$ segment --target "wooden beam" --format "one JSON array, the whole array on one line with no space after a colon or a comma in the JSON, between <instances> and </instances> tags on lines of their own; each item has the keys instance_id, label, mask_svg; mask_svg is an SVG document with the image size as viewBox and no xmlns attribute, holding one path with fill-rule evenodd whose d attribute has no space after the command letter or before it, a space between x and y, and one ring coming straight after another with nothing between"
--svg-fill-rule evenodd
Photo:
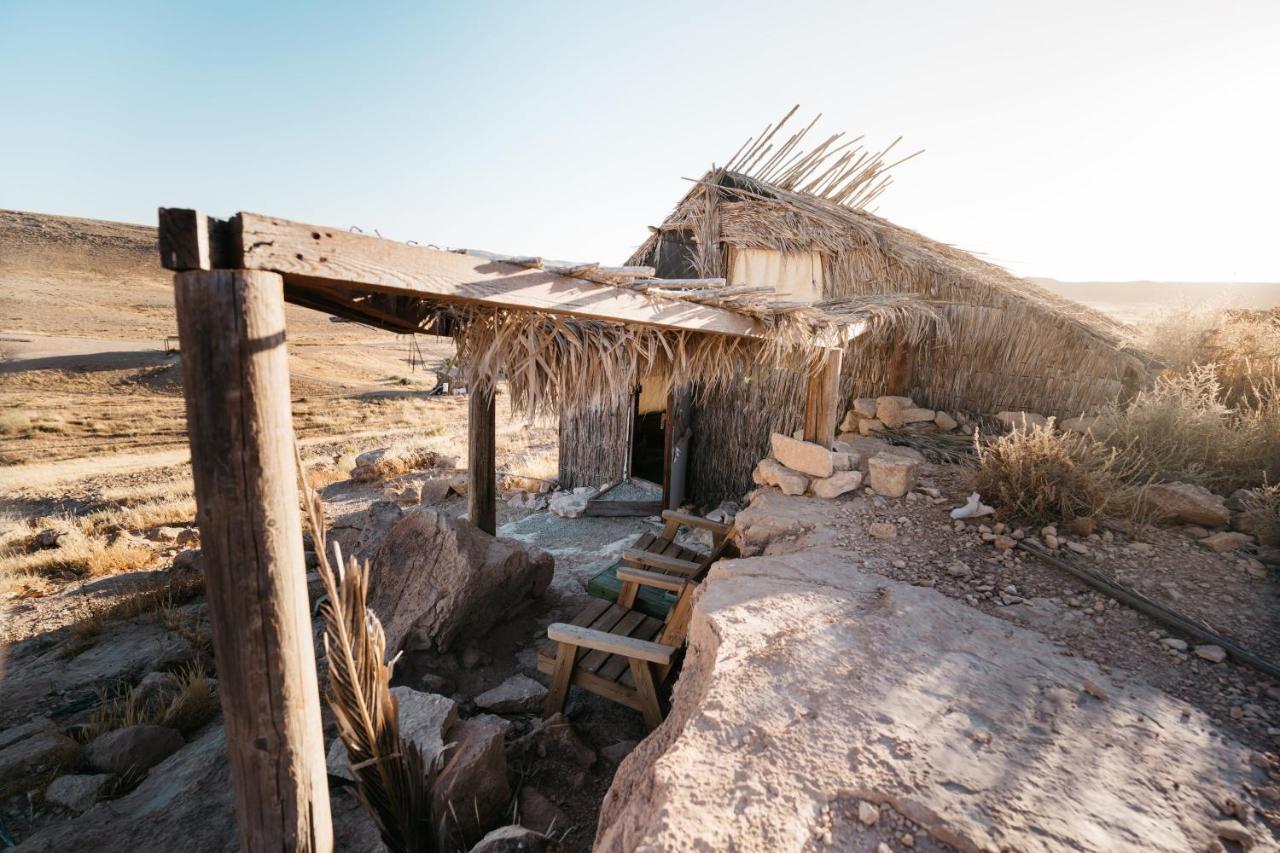
<instances>
[{"instance_id":1,"label":"wooden beam","mask_svg":"<svg viewBox=\"0 0 1280 853\"><path fill-rule=\"evenodd\" d=\"M466 304L480 304L607 321L695 331L757 337L766 334L762 323L750 317L715 307L692 303L655 301L629 290L481 257L411 245L336 229L309 225L243 212L225 225L235 236L240 255L225 262L229 266L282 273L287 283L299 277L319 282L359 285L368 290L403 294ZM169 227L173 217L162 215L162 244L172 247L161 258L169 269L188 269L177 263L204 262L196 237L190 231ZM209 262L221 266L224 262L214 256Z\"/></svg>"},{"instance_id":2,"label":"wooden beam","mask_svg":"<svg viewBox=\"0 0 1280 853\"><path fill-rule=\"evenodd\" d=\"M175 271L223 269L236 269L241 267L240 258L239 228L237 219L222 221L208 217L201 211L176 208L159 208L159 248L163 267Z\"/></svg>"},{"instance_id":3,"label":"wooden beam","mask_svg":"<svg viewBox=\"0 0 1280 853\"><path fill-rule=\"evenodd\" d=\"M843 348L831 348L826 351L819 367L810 378L808 383L804 424L804 439L830 449L834 443L840 404L839 397Z\"/></svg>"},{"instance_id":4,"label":"wooden beam","mask_svg":"<svg viewBox=\"0 0 1280 853\"><path fill-rule=\"evenodd\" d=\"M474 526L491 535L496 535L496 415L493 389L484 385L474 384L469 387L468 428L469 519Z\"/></svg>"},{"instance_id":5,"label":"wooden beam","mask_svg":"<svg viewBox=\"0 0 1280 853\"><path fill-rule=\"evenodd\" d=\"M175 295L203 568L242 849L246 851L289 850L331 852L333 843L315 661L304 564L284 330L284 303L281 277L271 273L218 270L185 272L175 276Z\"/></svg>"},{"instance_id":6,"label":"wooden beam","mask_svg":"<svg viewBox=\"0 0 1280 853\"><path fill-rule=\"evenodd\" d=\"M552 623L547 630L548 638L554 641L656 663L663 664L669 663L675 651L674 647L652 642L613 634L595 629L563 623Z\"/></svg>"}]
</instances>

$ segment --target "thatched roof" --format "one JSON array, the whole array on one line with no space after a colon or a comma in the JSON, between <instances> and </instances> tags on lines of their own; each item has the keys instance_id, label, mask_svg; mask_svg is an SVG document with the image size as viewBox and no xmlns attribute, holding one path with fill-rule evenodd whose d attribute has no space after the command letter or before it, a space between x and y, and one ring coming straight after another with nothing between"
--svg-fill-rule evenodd
<instances>
[{"instance_id":1,"label":"thatched roof","mask_svg":"<svg viewBox=\"0 0 1280 853\"><path fill-rule=\"evenodd\" d=\"M890 185L890 147L878 152L865 151L856 139L842 144L837 133L806 153L799 146L813 124L773 148L782 121L742 147L726 167L710 169L628 261L670 267L683 253L686 269L702 276L725 275L727 249L754 248L822 253L827 301L815 307L837 311L844 300L910 295L935 305L951 335L916 354L914 388L925 404L982 413L1005 408L1028 408L1049 413L1076 414L1117 399L1138 375L1145 375L1148 359L1126 345L1126 327L1100 312L1050 292L976 256L883 219L864 208ZM883 391L885 352L877 358L864 347L847 362L858 395Z\"/></svg>"}]
</instances>

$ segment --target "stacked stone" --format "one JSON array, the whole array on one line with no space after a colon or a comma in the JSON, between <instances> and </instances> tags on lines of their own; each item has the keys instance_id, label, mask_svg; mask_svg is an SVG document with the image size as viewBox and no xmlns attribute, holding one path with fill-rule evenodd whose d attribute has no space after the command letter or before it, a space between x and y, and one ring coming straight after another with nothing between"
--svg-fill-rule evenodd
<instances>
[{"instance_id":1,"label":"stacked stone","mask_svg":"<svg viewBox=\"0 0 1280 853\"><path fill-rule=\"evenodd\" d=\"M760 461L753 473L753 480L760 486L774 486L787 495L808 495L829 500L868 484L871 492L888 497L902 497L913 487L923 458L914 449L893 447L880 440L855 437L853 443L838 441L829 449L814 443L775 433L771 436L772 455Z\"/></svg>"},{"instance_id":2,"label":"stacked stone","mask_svg":"<svg viewBox=\"0 0 1280 853\"><path fill-rule=\"evenodd\" d=\"M961 424L961 418L944 411L937 411L919 406L909 397L897 396L884 396L876 398L856 398L840 424L841 439L855 435L872 436L889 429L919 432L947 432L957 429Z\"/></svg>"}]
</instances>

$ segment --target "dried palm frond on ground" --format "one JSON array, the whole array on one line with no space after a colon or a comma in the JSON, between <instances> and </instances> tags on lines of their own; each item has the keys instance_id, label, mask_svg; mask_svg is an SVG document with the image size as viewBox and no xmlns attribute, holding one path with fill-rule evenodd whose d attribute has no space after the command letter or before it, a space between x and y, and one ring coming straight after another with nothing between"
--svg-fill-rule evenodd
<instances>
[{"instance_id":1,"label":"dried palm frond on ground","mask_svg":"<svg viewBox=\"0 0 1280 853\"><path fill-rule=\"evenodd\" d=\"M334 713L356 782L356 792L379 831L383 842L392 853L416 853L436 850L431 801L431 784L434 773L415 744L400 737L397 702L390 691L391 663L384 662L385 638L381 624L367 606L368 568L352 558L343 567L341 554L335 543L336 575L326 556L323 509L318 495L307 486L300 458L299 474L306 516L319 560L318 569L328 597L321 607L325 626L324 644L329 676L328 703Z\"/></svg>"},{"instance_id":2,"label":"dried palm frond on ground","mask_svg":"<svg viewBox=\"0 0 1280 853\"><path fill-rule=\"evenodd\" d=\"M1015 431L985 442L974 437L978 463L974 486L984 499L1031 522L1041 523L1113 515L1131 515L1139 505L1140 488L1133 485L1125 475L1129 473L1118 450L1106 448L1086 435L1054 431L1052 419L1048 425Z\"/></svg>"}]
</instances>

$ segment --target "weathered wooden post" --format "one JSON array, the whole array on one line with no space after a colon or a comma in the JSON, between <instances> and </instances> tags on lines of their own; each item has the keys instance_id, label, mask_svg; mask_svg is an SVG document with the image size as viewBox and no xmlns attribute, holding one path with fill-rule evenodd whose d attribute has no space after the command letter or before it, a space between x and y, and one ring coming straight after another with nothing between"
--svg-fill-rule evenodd
<instances>
[{"instance_id":1,"label":"weathered wooden post","mask_svg":"<svg viewBox=\"0 0 1280 853\"><path fill-rule=\"evenodd\" d=\"M469 394L468 425L469 519L474 526L492 535L496 533L496 414L494 390L487 381L470 382Z\"/></svg>"},{"instance_id":2,"label":"weathered wooden post","mask_svg":"<svg viewBox=\"0 0 1280 853\"><path fill-rule=\"evenodd\" d=\"M238 270L194 270L174 275L188 425L206 587L242 848L246 851L332 851L333 845L315 661L306 585L290 406L282 278L276 273Z\"/></svg>"},{"instance_id":3,"label":"weathered wooden post","mask_svg":"<svg viewBox=\"0 0 1280 853\"><path fill-rule=\"evenodd\" d=\"M825 351L821 364L810 377L808 382L803 432L805 440L830 448L835 440L840 401L840 378L843 348L830 348Z\"/></svg>"}]
</instances>

